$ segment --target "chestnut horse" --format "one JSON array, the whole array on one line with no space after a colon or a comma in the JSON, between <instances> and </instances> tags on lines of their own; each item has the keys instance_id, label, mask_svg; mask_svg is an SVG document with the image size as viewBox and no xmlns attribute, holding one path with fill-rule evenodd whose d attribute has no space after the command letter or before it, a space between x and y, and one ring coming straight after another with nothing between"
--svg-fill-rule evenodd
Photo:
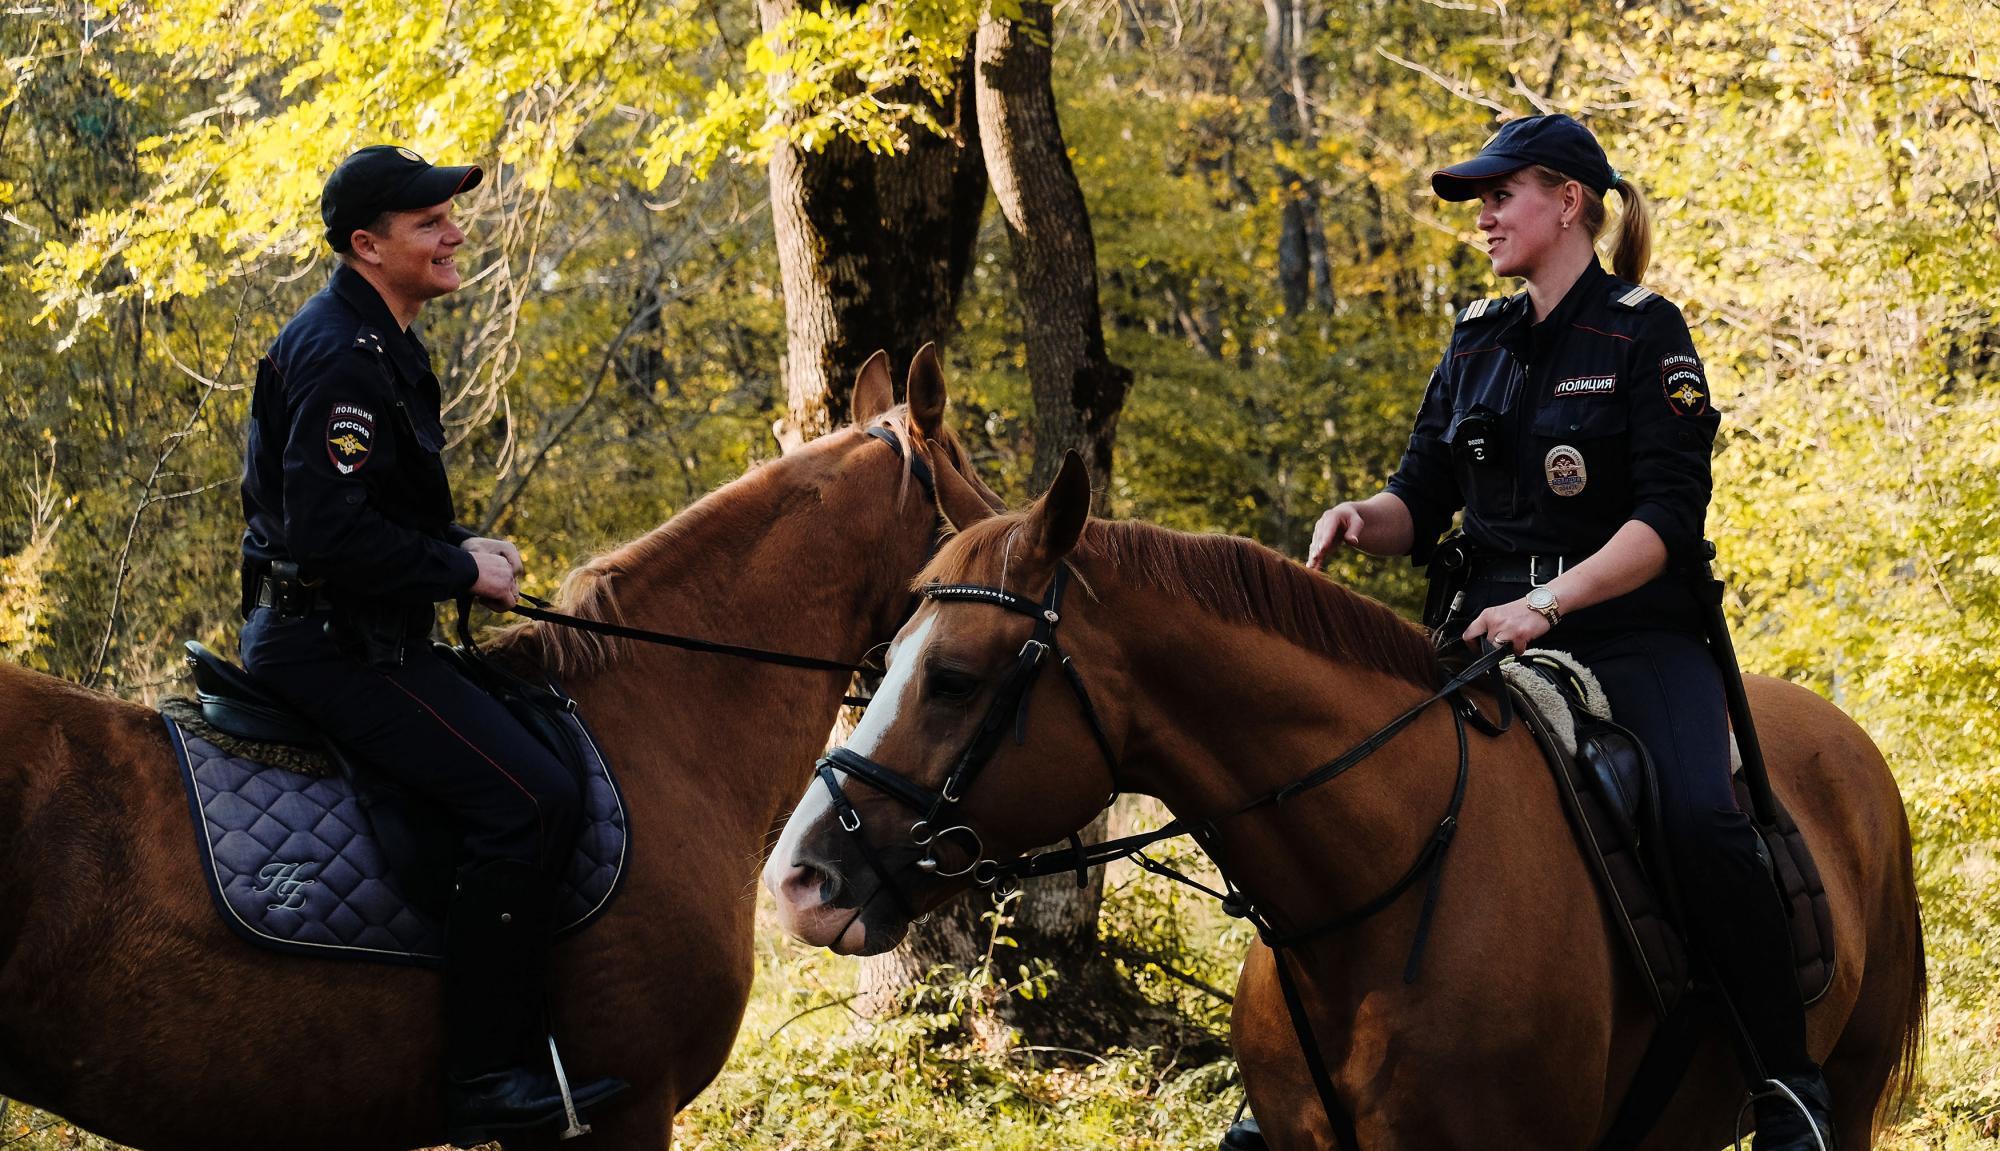
<instances>
[{"instance_id":1,"label":"chestnut horse","mask_svg":"<svg viewBox=\"0 0 2000 1151\"><path fill-rule=\"evenodd\" d=\"M1231 813L1356 745L1444 683L1425 635L1387 610L1250 541L1087 519L1087 480L1074 457L1031 511L965 525L918 578L928 597L892 645L886 680L853 736L799 803L765 869L788 932L844 953L878 953L897 944L910 919L993 875L995 862L1083 827L1119 791L1154 795L1189 824ZM1426 894L1419 882L1369 918L1286 949L1335 1092L1362 1148L1586 1150L1607 1132L1656 1021L1568 827L1540 749L1520 725L1498 739L1471 733L1468 781L1418 977L1404 981ZM1839 964L1832 988L1809 1012L1810 1047L1826 1063L1844 1151L1864 1148L1914 1072L1926 998L1909 829L1894 779L1865 733L1821 697L1762 677L1749 685L1775 788L1812 842L1832 906ZM1198 841L1280 932L1327 921L1392 891L1430 839L1459 779L1459 741L1452 707L1439 704L1328 785L1219 823ZM1252 1107L1276 1151L1339 1147L1281 998L1271 950L1257 946L1241 972L1232 1035ZM1646 1146L1686 1151L1728 1144L1743 1088L1733 1056L1712 1036ZM1015 702L1033 639L1054 642ZM957 791L961 802L931 806L938 791ZM960 766L991 753L969 778ZM931 819L911 830L912 806Z\"/></svg>"},{"instance_id":2,"label":"chestnut horse","mask_svg":"<svg viewBox=\"0 0 2000 1151\"><path fill-rule=\"evenodd\" d=\"M440 978L436 971L280 955L245 945L220 920L204 885L186 801L162 720L154 711L10 666L0 670L0 964L0 1092L141 1149L391 1149L435 1143L443 1137ZM752 984L755 880L763 852L836 718L847 676L634 644L595 645L579 634L528 624L501 637L502 658L541 663L559 674L618 773L634 841L622 892L598 922L555 947L551 1008L572 1075L616 1075L631 1082L629 1097L603 1109L585 1146L612 1151L659 1151L669 1144L673 1116L716 1076L732 1046ZM572 571L560 596L569 611L640 627L853 662L892 633L911 605L909 580L930 555L942 524L910 457L988 498L943 420L947 392L930 349L911 367L909 405L894 408L885 356L870 361L855 388L856 421L733 480L647 535ZM866 427L890 428L895 445L866 434Z\"/></svg>"}]
</instances>

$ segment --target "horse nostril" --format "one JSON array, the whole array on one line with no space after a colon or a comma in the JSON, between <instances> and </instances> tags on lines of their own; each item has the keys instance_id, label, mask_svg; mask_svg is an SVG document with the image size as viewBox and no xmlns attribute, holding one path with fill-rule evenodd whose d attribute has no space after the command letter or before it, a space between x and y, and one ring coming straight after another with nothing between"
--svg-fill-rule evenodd
<instances>
[{"instance_id":1,"label":"horse nostril","mask_svg":"<svg viewBox=\"0 0 2000 1151\"><path fill-rule=\"evenodd\" d=\"M812 891L821 905L836 905L844 890L844 883L838 874L815 864L795 861L793 874L785 885L802 893Z\"/></svg>"}]
</instances>

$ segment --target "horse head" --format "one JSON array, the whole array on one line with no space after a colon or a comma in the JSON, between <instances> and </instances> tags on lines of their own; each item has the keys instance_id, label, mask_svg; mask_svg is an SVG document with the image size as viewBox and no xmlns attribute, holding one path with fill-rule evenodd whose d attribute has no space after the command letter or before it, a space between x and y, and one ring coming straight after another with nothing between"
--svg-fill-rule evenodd
<instances>
[{"instance_id":1,"label":"horse head","mask_svg":"<svg viewBox=\"0 0 2000 1151\"><path fill-rule=\"evenodd\" d=\"M1108 696L1093 701L1068 653L1073 649L1101 654L1086 624L1057 629L1074 575L1067 561L1088 519L1089 487L1082 461L1071 452L1048 493L1024 514L997 515L964 502L946 512L957 532L917 579L922 601L891 646L882 685L850 741L825 759L764 869L785 929L796 937L845 953L878 954L899 943L914 917L1000 875L999 862L1081 828L1112 799L1119 718ZM1092 674L1112 671L1116 657L1104 651Z\"/></svg>"},{"instance_id":2,"label":"horse head","mask_svg":"<svg viewBox=\"0 0 2000 1151\"><path fill-rule=\"evenodd\" d=\"M927 344L912 358L904 403L895 402L887 354L878 350L857 374L849 422L808 442L780 435L784 454L719 489L644 536L585 562L566 576L556 599L561 610L588 618L681 631L690 617L704 619L705 630L741 643L759 643L853 659L865 645L893 632L912 607L907 580L935 550L942 515L975 516L999 505L946 421L948 390L934 347ZM578 631L525 623L500 634L496 647L523 646L573 686L615 665L632 644ZM720 580L727 580L729 595L715 594ZM781 630L780 604L791 623Z\"/></svg>"}]
</instances>

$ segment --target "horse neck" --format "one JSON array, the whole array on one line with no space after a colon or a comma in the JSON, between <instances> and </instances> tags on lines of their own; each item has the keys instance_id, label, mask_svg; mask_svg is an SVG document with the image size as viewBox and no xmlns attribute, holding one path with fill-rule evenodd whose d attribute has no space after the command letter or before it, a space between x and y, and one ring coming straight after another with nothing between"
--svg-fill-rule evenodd
<instances>
[{"instance_id":1,"label":"horse neck","mask_svg":"<svg viewBox=\"0 0 2000 1151\"><path fill-rule=\"evenodd\" d=\"M1124 787L1159 797L1178 816L1200 819L1225 814L1300 779L1372 734L1429 694L1429 690L1392 673L1344 663L1252 626L1222 621L1141 596L1128 611L1148 625L1123 627L1135 706ZM1209 849L1231 880L1281 926L1306 927L1363 904L1390 888L1415 859L1447 809L1456 775L1458 747L1450 710L1439 704L1395 737L1388 745L1328 783L1271 806L1223 821Z\"/></svg>"},{"instance_id":2,"label":"horse neck","mask_svg":"<svg viewBox=\"0 0 2000 1151\"><path fill-rule=\"evenodd\" d=\"M816 494L771 474L752 473L683 513L669 540L642 565L618 577L618 619L630 626L846 662L859 662L870 646L889 637L882 617L924 557L923 544L911 530L867 531L867 524L831 523ZM617 727L604 738L638 746L653 762L645 778L626 787L685 784L684 793L717 797L712 809L719 819L742 813L760 834L798 796L830 729L850 678L842 673L799 669L716 654L692 653L634 642L608 668L572 689L594 724ZM907 505L884 514L902 519L926 518Z\"/></svg>"}]
</instances>

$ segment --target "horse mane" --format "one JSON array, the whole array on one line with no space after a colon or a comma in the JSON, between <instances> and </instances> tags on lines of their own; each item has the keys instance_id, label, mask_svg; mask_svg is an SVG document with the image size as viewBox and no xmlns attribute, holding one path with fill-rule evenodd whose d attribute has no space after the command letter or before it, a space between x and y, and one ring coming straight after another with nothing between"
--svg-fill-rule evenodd
<instances>
[{"instance_id":1,"label":"horse mane","mask_svg":"<svg viewBox=\"0 0 2000 1151\"><path fill-rule=\"evenodd\" d=\"M1422 687L1436 688L1444 676L1427 634L1379 602L1339 586L1254 540L1226 535L1187 533L1139 521L1089 520L1070 562L1105 563L1150 589L1191 603L1224 621L1249 623L1338 661L1393 675ZM999 566L1003 586L1009 553L1026 512L993 517L968 528L938 554L917 578L918 584L970 582ZM1089 590L1080 570L1077 581Z\"/></svg>"},{"instance_id":2,"label":"horse mane","mask_svg":"<svg viewBox=\"0 0 2000 1151\"><path fill-rule=\"evenodd\" d=\"M590 620L624 624L618 592L633 573L650 569L685 544L690 536L714 527L723 538L755 538L786 512L772 513L760 500L739 497L762 490L773 482L768 468L775 460L753 464L744 475L717 488L647 533L586 559L564 576L552 601L552 610ZM492 654L518 657L566 679L592 676L611 669L625 657L632 642L556 624L528 621L508 625L492 635L485 645ZM907 403L896 405L866 425L890 429L902 450L903 472L897 491L897 506L912 492L912 434ZM944 427L940 444L952 465L963 468L970 457L949 427Z\"/></svg>"}]
</instances>

